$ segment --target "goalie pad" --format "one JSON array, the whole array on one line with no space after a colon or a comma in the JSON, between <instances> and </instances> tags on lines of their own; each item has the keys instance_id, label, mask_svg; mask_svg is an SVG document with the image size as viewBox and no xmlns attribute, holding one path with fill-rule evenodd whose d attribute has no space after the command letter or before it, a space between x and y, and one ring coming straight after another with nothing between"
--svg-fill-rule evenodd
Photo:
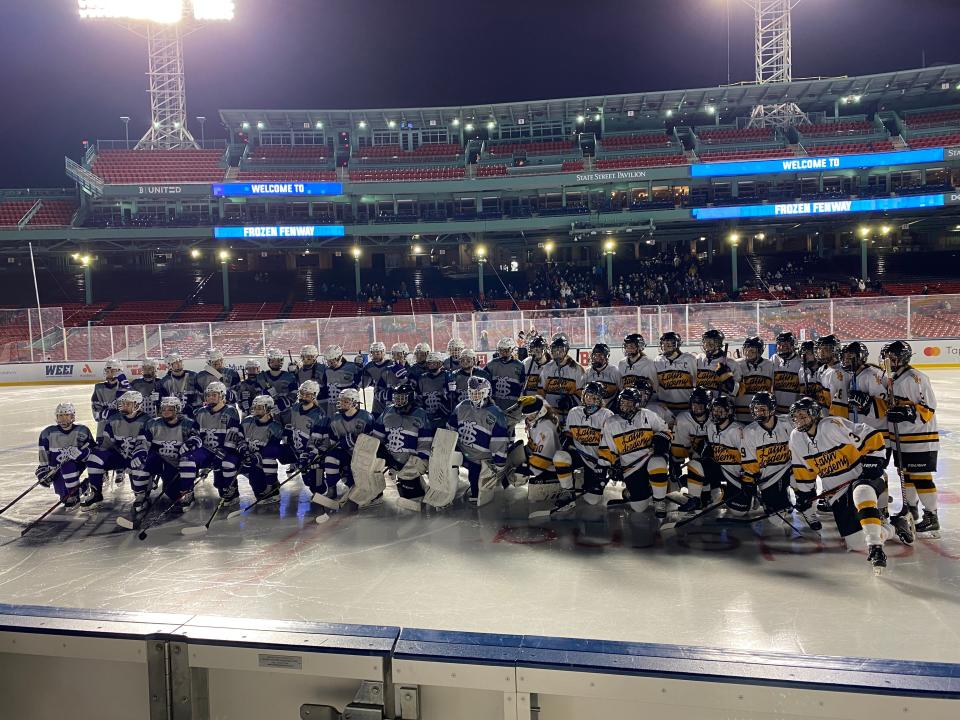
<instances>
[{"instance_id":1,"label":"goalie pad","mask_svg":"<svg viewBox=\"0 0 960 720\"><path fill-rule=\"evenodd\" d=\"M441 428L435 432L432 445L428 468L429 488L424 497L424 503L436 508L442 508L452 504L456 497L459 484L459 468L454 466L463 461L460 453L456 452L456 448L459 436L456 432Z\"/></svg>"},{"instance_id":2,"label":"goalie pad","mask_svg":"<svg viewBox=\"0 0 960 720\"><path fill-rule=\"evenodd\" d=\"M385 488L385 461L376 455L381 441L369 435L361 434L357 438L353 451L350 467L354 482L354 486L345 498L352 501L362 508L368 504L383 492Z\"/></svg>"},{"instance_id":3,"label":"goalie pad","mask_svg":"<svg viewBox=\"0 0 960 720\"><path fill-rule=\"evenodd\" d=\"M479 477L478 490L477 507L481 507L491 502L494 497L497 485L499 485L504 475L505 469L498 469L486 461L482 461Z\"/></svg>"},{"instance_id":4,"label":"goalie pad","mask_svg":"<svg viewBox=\"0 0 960 720\"><path fill-rule=\"evenodd\" d=\"M534 503L554 501L562 490L559 481L556 477L541 477L529 479L527 483L528 493L528 502Z\"/></svg>"}]
</instances>

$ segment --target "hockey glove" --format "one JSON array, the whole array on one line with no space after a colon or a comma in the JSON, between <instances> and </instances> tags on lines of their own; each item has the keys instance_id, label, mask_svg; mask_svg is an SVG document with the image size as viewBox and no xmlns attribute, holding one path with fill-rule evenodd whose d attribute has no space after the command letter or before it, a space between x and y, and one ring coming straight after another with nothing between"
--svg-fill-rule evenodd
<instances>
[{"instance_id":1,"label":"hockey glove","mask_svg":"<svg viewBox=\"0 0 960 720\"><path fill-rule=\"evenodd\" d=\"M140 470L144 466L146 457L141 453L133 455L130 459L129 464L130 469L135 470Z\"/></svg>"},{"instance_id":2,"label":"hockey glove","mask_svg":"<svg viewBox=\"0 0 960 720\"><path fill-rule=\"evenodd\" d=\"M868 480L876 480L882 477L885 465L886 458L874 455L865 455L861 460L861 468L862 470L861 477Z\"/></svg>"},{"instance_id":3,"label":"hockey glove","mask_svg":"<svg viewBox=\"0 0 960 720\"><path fill-rule=\"evenodd\" d=\"M50 487L53 478L51 466L46 465L39 465L35 471L35 475L40 484L44 487Z\"/></svg>"},{"instance_id":4,"label":"hockey glove","mask_svg":"<svg viewBox=\"0 0 960 720\"><path fill-rule=\"evenodd\" d=\"M886 417L889 422L898 423L904 423L902 422L913 423L917 421L917 412L915 407L911 405L895 405L888 409Z\"/></svg>"},{"instance_id":5,"label":"hockey glove","mask_svg":"<svg viewBox=\"0 0 960 720\"><path fill-rule=\"evenodd\" d=\"M658 433L653 436L652 441L652 447L654 455L663 457L669 461L670 457L671 441L668 436Z\"/></svg>"},{"instance_id":6,"label":"hockey glove","mask_svg":"<svg viewBox=\"0 0 960 720\"><path fill-rule=\"evenodd\" d=\"M795 507L798 512L804 513L812 507L815 496L815 492L803 492L795 490L796 500Z\"/></svg>"},{"instance_id":7,"label":"hockey glove","mask_svg":"<svg viewBox=\"0 0 960 720\"><path fill-rule=\"evenodd\" d=\"M866 412L870 405L871 399L870 395L866 392L855 390L851 390L849 393L849 404L860 413Z\"/></svg>"}]
</instances>

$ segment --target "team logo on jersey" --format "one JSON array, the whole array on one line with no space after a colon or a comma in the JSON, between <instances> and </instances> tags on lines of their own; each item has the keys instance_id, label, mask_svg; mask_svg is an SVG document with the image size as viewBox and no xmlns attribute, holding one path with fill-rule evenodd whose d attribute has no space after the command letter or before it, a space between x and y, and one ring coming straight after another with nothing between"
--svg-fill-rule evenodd
<instances>
[{"instance_id":1,"label":"team logo on jersey","mask_svg":"<svg viewBox=\"0 0 960 720\"><path fill-rule=\"evenodd\" d=\"M180 442L171 440L159 441L159 454L165 458L176 458L179 454Z\"/></svg>"},{"instance_id":2,"label":"team logo on jersey","mask_svg":"<svg viewBox=\"0 0 960 720\"><path fill-rule=\"evenodd\" d=\"M758 464L762 467L767 467L786 464L791 461L791 454L788 443L784 442L765 446L757 448L757 458Z\"/></svg>"},{"instance_id":3,"label":"team logo on jersey","mask_svg":"<svg viewBox=\"0 0 960 720\"><path fill-rule=\"evenodd\" d=\"M715 444L712 447L713 460L720 465L739 465L741 462L741 453L739 448Z\"/></svg>"},{"instance_id":4,"label":"team logo on jersey","mask_svg":"<svg viewBox=\"0 0 960 720\"><path fill-rule=\"evenodd\" d=\"M458 428L458 434L461 440L464 444L471 445L475 444L478 436L479 426L473 421L463 421Z\"/></svg>"},{"instance_id":5,"label":"team logo on jersey","mask_svg":"<svg viewBox=\"0 0 960 720\"><path fill-rule=\"evenodd\" d=\"M404 437L402 429L398 427L394 428L390 428L387 430L386 443L387 450L393 453L397 453L402 452L405 448Z\"/></svg>"},{"instance_id":6,"label":"team logo on jersey","mask_svg":"<svg viewBox=\"0 0 960 720\"><path fill-rule=\"evenodd\" d=\"M697 387L701 387L707 390L717 390L719 386L719 379L716 373L711 369L702 368L697 370Z\"/></svg>"},{"instance_id":7,"label":"team logo on jersey","mask_svg":"<svg viewBox=\"0 0 960 720\"><path fill-rule=\"evenodd\" d=\"M498 398L508 398L511 394L512 383L508 377L500 376L496 378L494 386L494 395Z\"/></svg>"},{"instance_id":8,"label":"team logo on jersey","mask_svg":"<svg viewBox=\"0 0 960 720\"><path fill-rule=\"evenodd\" d=\"M694 388L692 375L688 372L684 370L665 370L657 373L658 377L658 382L661 388L669 390L674 389L690 389Z\"/></svg>"},{"instance_id":9,"label":"team logo on jersey","mask_svg":"<svg viewBox=\"0 0 960 720\"><path fill-rule=\"evenodd\" d=\"M614 443L619 455L624 455L650 447L654 433L652 429L648 428L638 428L621 434L614 437Z\"/></svg>"},{"instance_id":10,"label":"team logo on jersey","mask_svg":"<svg viewBox=\"0 0 960 720\"><path fill-rule=\"evenodd\" d=\"M591 446L595 447L599 445L602 435L601 430L588 426L573 426L569 428L570 433L574 440L585 446Z\"/></svg>"},{"instance_id":11,"label":"team logo on jersey","mask_svg":"<svg viewBox=\"0 0 960 720\"><path fill-rule=\"evenodd\" d=\"M545 392L551 394L572 394L576 392L577 386L576 380L561 377L551 376L546 379L545 388Z\"/></svg>"},{"instance_id":12,"label":"team logo on jersey","mask_svg":"<svg viewBox=\"0 0 960 720\"><path fill-rule=\"evenodd\" d=\"M742 378L741 385L741 394L754 394L763 391L770 391L772 388L772 381L768 376L758 375L747 375Z\"/></svg>"},{"instance_id":13,"label":"team logo on jersey","mask_svg":"<svg viewBox=\"0 0 960 720\"><path fill-rule=\"evenodd\" d=\"M435 392L431 392L424 397L426 410L430 413L434 414L441 409L442 404L440 394Z\"/></svg>"},{"instance_id":14,"label":"team logo on jersey","mask_svg":"<svg viewBox=\"0 0 960 720\"><path fill-rule=\"evenodd\" d=\"M774 389L778 391L798 393L800 388L799 376L796 372L782 371L775 371L774 376Z\"/></svg>"}]
</instances>

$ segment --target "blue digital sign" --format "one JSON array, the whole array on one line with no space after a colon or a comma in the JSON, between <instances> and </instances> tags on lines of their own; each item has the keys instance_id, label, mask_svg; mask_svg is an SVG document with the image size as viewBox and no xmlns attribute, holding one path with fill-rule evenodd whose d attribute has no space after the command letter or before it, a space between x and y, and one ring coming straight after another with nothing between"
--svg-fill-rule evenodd
<instances>
[{"instance_id":1,"label":"blue digital sign","mask_svg":"<svg viewBox=\"0 0 960 720\"><path fill-rule=\"evenodd\" d=\"M937 162L944 161L944 148L926 148L926 149L847 155L807 157L799 156L768 160L705 163L698 163L691 166L691 177L707 177L800 172L815 172Z\"/></svg>"},{"instance_id":2,"label":"blue digital sign","mask_svg":"<svg viewBox=\"0 0 960 720\"><path fill-rule=\"evenodd\" d=\"M287 196L334 196L343 194L342 184L337 182L251 182L211 184L213 197Z\"/></svg>"},{"instance_id":3,"label":"blue digital sign","mask_svg":"<svg viewBox=\"0 0 960 720\"><path fill-rule=\"evenodd\" d=\"M880 211L891 211L944 206L946 197L942 194L927 195L873 199L822 201L757 205L698 208L691 209L692 217L697 220L715 220L740 218L785 217L808 215L837 214Z\"/></svg>"},{"instance_id":4,"label":"blue digital sign","mask_svg":"<svg viewBox=\"0 0 960 720\"><path fill-rule=\"evenodd\" d=\"M214 237L218 239L257 239L290 238L331 237L343 237L346 229L341 225L291 225L289 226L264 226L214 227Z\"/></svg>"}]
</instances>

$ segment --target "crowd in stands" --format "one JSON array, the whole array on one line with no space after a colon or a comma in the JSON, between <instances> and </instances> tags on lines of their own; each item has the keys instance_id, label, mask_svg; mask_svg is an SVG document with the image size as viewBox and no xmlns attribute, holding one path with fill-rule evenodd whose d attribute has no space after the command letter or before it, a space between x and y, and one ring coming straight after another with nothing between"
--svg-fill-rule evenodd
<instances>
[{"instance_id":1,"label":"crowd in stands","mask_svg":"<svg viewBox=\"0 0 960 720\"><path fill-rule=\"evenodd\" d=\"M626 276L619 276L613 290L612 299L625 304L669 304L693 302L714 302L726 299L722 281L705 279L701 274L699 263L696 257L663 252L651 258L637 260Z\"/></svg>"}]
</instances>

